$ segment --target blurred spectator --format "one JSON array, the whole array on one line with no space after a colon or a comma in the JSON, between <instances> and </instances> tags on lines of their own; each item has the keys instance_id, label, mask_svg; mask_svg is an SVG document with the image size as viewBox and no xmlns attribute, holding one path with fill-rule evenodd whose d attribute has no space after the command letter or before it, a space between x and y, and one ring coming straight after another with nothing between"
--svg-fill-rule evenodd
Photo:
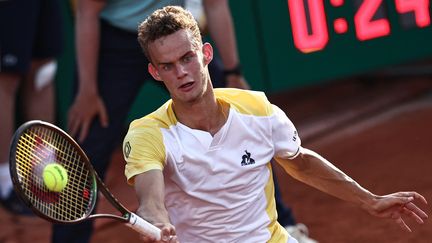
<instances>
[{"instance_id":1,"label":"blurred spectator","mask_svg":"<svg viewBox=\"0 0 432 243\"><path fill-rule=\"evenodd\" d=\"M0 201L2 206L12 213L28 215L32 212L19 200L14 192L9 172L9 165L8 160L10 140L15 128L15 111L19 110L19 114L24 120L39 119L54 123L55 117L54 77L56 72L56 59L62 51L63 40L61 11L58 0L2 0L0 4L0 107L1 113L0 120Z\"/></svg>"}]
</instances>

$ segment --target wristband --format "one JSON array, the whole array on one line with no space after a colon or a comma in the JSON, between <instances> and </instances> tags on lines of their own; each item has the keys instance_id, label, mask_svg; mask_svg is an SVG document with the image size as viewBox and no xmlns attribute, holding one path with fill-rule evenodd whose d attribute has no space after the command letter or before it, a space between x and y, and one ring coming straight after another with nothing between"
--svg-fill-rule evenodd
<instances>
[{"instance_id":1,"label":"wristband","mask_svg":"<svg viewBox=\"0 0 432 243\"><path fill-rule=\"evenodd\" d=\"M242 69L240 64L236 65L235 67L231 69L227 69L223 71L223 73L225 77L230 75L234 75L241 76L242 74Z\"/></svg>"}]
</instances>

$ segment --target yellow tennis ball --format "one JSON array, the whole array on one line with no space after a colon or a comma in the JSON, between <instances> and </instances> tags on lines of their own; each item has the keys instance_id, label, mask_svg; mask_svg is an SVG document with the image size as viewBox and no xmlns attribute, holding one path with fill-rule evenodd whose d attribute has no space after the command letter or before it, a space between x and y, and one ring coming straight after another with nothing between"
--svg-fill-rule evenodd
<instances>
[{"instance_id":1,"label":"yellow tennis ball","mask_svg":"<svg viewBox=\"0 0 432 243\"><path fill-rule=\"evenodd\" d=\"M55 163L51 163L53 164L48 164L44 169L42 174L44 183L47 188L51 191L58 192L62 191L66 186L68 182L68 176L67 171L62 165Z\"/></svg>"}]
</instances>

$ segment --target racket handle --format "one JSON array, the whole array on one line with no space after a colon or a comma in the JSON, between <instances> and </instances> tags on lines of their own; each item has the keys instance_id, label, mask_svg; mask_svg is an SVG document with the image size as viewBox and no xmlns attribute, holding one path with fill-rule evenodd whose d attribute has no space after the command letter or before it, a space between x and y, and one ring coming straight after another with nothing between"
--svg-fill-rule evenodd
<instances>
[{"instance_id":1,"label":"racket handle","mask_svg":"<svg viewBox=\"0 0 432 243\"><path fill-rule=\"evenodd\" d=\"M130 213L129 222L125 224L127 225L136 231L144 235L150 236L155 238L158 242L161 238L161 230L155 226L146 221L137 215L131 212Z\"/></svg>"}]
</instances>

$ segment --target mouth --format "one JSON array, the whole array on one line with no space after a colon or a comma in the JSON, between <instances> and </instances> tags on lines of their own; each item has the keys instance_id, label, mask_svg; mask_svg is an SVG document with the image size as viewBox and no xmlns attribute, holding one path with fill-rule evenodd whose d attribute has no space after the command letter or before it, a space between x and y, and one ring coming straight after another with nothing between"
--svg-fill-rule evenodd
<instances>
[{"instance_id":1,"label":"mouth","mask_svg":"<svg viewBox=\"0 0 432 243\"><path fill-rule=\"evenodd\" d=\"M179 89L185 91L189 91L192 87L194 83L195 82L188 82L184 84L179 87Z\"/></svg>"}]
</instances>

